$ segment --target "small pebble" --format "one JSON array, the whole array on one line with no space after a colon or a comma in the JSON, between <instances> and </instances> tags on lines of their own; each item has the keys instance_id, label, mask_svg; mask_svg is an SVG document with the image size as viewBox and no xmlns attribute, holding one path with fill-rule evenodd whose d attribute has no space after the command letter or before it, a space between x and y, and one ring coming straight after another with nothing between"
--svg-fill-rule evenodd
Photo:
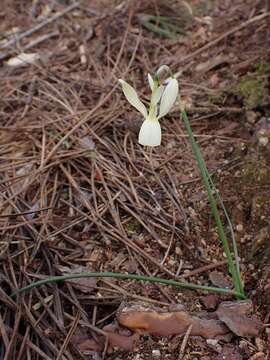
<instances>
[{"instance_id":1,"label":"small pebble","mask_svg":"<svg viewBox=\"0 0 270 360\"><path fill-rule=\"evenodd\" d=\"M236 229L238 232L242 232L244 228L243 225L244 224L238 224L237 226L236 224Z\"/></svg>"},{"instance_id":2,"label":"small pebble","mask_svg":"<svg viewBox=\"0 0 270 360\"><path fill-rule=\"evenodd\" d=\"M259 137L258 142L259 140L259 145L264 146L266 146L269 142L269 141L268 137L264 136L260 136L262 137Z\"/></svg>"},{"instance_id":3,"label":"small pebble","mask_svg":"<svg viewBox=\"0 0 270 360\"><path fill-rule=\"evenodd\" d=\"M180 247L175 247L175 254L178 255L182 255L182 251Z\"/></svg>"},{"instance_id":4,"label":"small pebble","mask_svg":"<svg viewBox=\"0 0 270 360\"><path fill-rule=\"evenodd\" d=\"M247 111L246 114L247 122L251 124L255 124L256 120L257 120L258 116L254 111Z\"/></svg>"},{"instance_id":5,"label":"small pebble","mask_svg":"<svg viewBox=\"0 0 270 360\"><path fill-rule=\"evenodd\" d=\"M216 346L218 344L218 340L216 339L206 339L206 343L209 345Z\"/></svg>"},{"instance_id":6,"label":"small pebble","mask_svg":"<svg viewBox=\"0 0 270 360\"><path fill-rule=\"evenodd\" d=\"M152 350L152 353L153 357L157 358L161 356L161 353L159 349L156 349Z\"/></svg>"},{"instance_id":7,"label":"small pebble","mask_svg":"<svg viewBox=\"0 0 270 360\"><path fill-rule=\"evenodd\" d=\"M143 358L141 358L140 354L136 354L134 358L134 360L143 360Z\"/></svg>"}]
</instances>

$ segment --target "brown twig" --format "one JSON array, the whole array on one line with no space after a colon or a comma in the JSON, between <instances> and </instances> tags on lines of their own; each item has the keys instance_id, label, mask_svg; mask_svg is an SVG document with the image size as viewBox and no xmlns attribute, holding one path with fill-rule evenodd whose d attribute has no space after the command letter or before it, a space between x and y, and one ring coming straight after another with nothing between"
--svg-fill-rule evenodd
<instances>
[{"instance_id":1,"label":"brown twig","mask_svg":"<svg viewBox=\"0 0 270 360\"><path fill-rule=\"evenodd\" d=\"M185 351L189 337L192 330L192 323L188 328L186 332L182 342L181 345L179 353L179 355L178 359L181 360L183 359Z\"/></svg>"},{"instance_id":2,"label":"brown twig","mask_svg":"<svg viewBox=\"0 0 270 360\"><path fill-rule=\"evenodd\" d=\"M70 340L77 328L80 318L80 313L78 312L68 333L57 356L56 360L60 360L62 358L62 354L63 354Z\"/></svg>"}]
</instances>

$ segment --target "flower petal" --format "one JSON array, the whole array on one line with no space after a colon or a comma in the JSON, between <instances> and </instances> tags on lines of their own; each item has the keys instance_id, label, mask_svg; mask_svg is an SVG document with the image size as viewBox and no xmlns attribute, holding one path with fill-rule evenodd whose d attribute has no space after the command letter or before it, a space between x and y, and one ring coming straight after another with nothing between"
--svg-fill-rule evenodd
<instances>
[{"instance_id":1,"label":"flower petal","mask_svg":"<svg viewBox=\"0 0 270 360\"><path fill-rule=\"evenodd\" d=\"M152 101L155 106L159 101L162 95L165 88L165 87L161 85L162 86L160 86L153 92L152 97Z\"/></svg>"},{"instance_id":2,"label":"flower petal","mask_svg":"<svg viewBox=\"0 0 270 360\"><path fill-rule=\"evenodd\" d=\"M151 90L153 91L154 85L154 81L151 75L151 74L148 73L148 79L149 85Z\"/></svg>"},{"instance_id":3,"label":"flower petal","mask_svg":"<svg viewBox=\"0 0 270 360\"><path fill-rule=\"evenodd\" d=\"M160 105L160 109L158 118L160 118L168 113L172 107L177 97L179 90L178 82L176 79L172 78L171 78L168 83L168 84L165 89L162 96Z\"/></svg>"},{"instance_id":4,"label":"flower petal","mask_svg":"<svg viewBox=\"0 0 270 360\"><path fill-rule=\"evenodd\" d=\"M119 79L120 84L121 82L123 92L126 98L130 104L134 107L146 118L147 116L147 111L145 106L140 100L135 89L122 79Z\"/></svg>"},{"instance_id":5,"label":"flower petal","mask_svg":"<svg viewBox=\"0 0 270 360\"><path fill-rule=\"evenodd\" d=\"M139 142L141 145L153 147L158 146L161 144L161 128L158 120L148 120L148 119L143 122L139 134Z\"/></svg>"}]
</instances>

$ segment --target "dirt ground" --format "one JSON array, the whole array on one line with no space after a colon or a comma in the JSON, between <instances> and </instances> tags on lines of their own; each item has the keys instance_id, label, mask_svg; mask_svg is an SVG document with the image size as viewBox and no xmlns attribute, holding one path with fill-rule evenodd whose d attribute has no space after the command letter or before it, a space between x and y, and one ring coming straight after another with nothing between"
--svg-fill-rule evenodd
<instances>
[{"instance_id":1,"label":"dirt ground","mask_svg":"<svg viewBox=\"0 0 270 360\"><path fill-rule=\"evenodd\" d=\"M0 359L69 359L131 359L135 360L170 359L263 360L270 359L270 187L270 2L249 0L201 0L173 1L53 0L2 0L0 10L0 302ZM137 138L142 119L125 100L117 80L121 77L134 86L144 101L150 100L146 73L153 73L162 64L169 65L179 81L181 96L209 171L221 195L233 225L241 259L241 272L246 294L253 304L253 314L264 323L263 330L256 336L238 336L234 333L218 338L191 336L188 329L178 335L162 336L148 331L138 332L119 326L119 311L134 304L149 309L170 309L174 306L183 306L189 314L212 313L222 301L236 300L228 295L209 295L201 291L187 290L138 281L103 278L86 278L36 287L14 299L9 296L16 290L31 283L51 276L84 272L117 272L160 277L204 285L231 286L224 254L192 151L177 106L161 122L163 137L161 146L149 151L138 144ZM23 65L17 57L22 51L32 55ZM224 217L225 230L230 233L229 225Z\"/></svg>"}]
</instances>

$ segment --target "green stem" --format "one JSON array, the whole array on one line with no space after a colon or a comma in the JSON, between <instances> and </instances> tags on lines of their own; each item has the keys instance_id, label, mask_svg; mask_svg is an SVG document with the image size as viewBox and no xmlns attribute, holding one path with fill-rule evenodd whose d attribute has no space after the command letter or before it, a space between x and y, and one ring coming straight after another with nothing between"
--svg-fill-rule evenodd
<instances>
[{"instance_id":1,"label":"green stem","mask_svg":"<svg viewBox=\"0 0 270 360\"><path fill-rule=\"evenodd\" d=\"M26 286L22 288L18 289L13 293L11 295L12 298L31 289L45 284L62 282L66 280L76 279L83 278L90 278L95 277L100 278L105 277L110 278L125 279L143 281L147 281L153 283L158 283L177 287L190 289L201 290L236 296L240 298L244 298L242 294L235 291L223 288L219 288L188 283L183 283L173 280L168 280L163 278L143 276L134 274L127 274L108 272L81 272L83 273L48 277L48 278L33 282Z\"/></svg>"},{"instance_id":2,"label":"green stem","mask_svg":"<svg viewBox=\"0 0 270 360\"><path fill-rule=\"evenodd\" d=\"M229 215L221 197L212 180L210 174L209 176L209 180L213 189L215 190L215 193L221 206L227 221L230 228L231 237L234 255L235 265L236 263L236 268L239 278L241 277L240 271L239 256L238 252L237 245L233 229L233 226L230 219Z\"/></svg>"},{"instance_id":3,"label":"green stem","mask_svg":"<svg viewBox=\"0 0 270 360\"><path fill-rule=\"evenodd\" d=\"M217 207L216 201L212 193L212 190L209 181L209 174L207 170L199 148L194 137L189 121L188 117L185 110L181 108L182 117L191 143L192 149L196 157L201 174L203 182L207 192L210 204L215 221L217 226L219 237L222 243L228 262L229 267L232 277L236 292L240 294L245 298L244 292L241 281L240 275L235 266L233 260L230 250L229 244L224 231L223 225L220 218Z\"/></svg>"}]
</instances>

